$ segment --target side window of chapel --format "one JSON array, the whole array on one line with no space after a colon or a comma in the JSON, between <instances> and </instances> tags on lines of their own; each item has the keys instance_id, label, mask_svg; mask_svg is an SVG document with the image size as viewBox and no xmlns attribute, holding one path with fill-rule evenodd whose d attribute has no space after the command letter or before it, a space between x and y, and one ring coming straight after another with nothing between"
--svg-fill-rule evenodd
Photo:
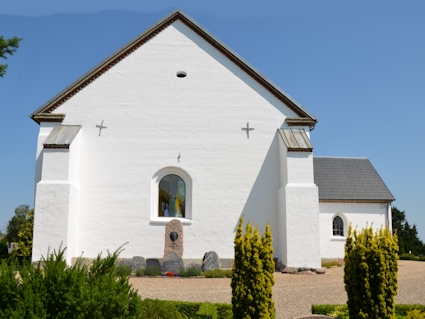
<instances>
[{"instance_id":1,"label":"side window of chapel","mask_svg":"<svg viewBox=\"0 0 425 319\"><path fill-rule=\"evenodd\" d=\"M184 218L185 216L186 185L182 178L174 174L170 174L162 178L159 184L158 201L159 199L158 208L158 217L177 217Z\"/></svg>"},{"instance_id":2,"label":"side window of chapel","mask_svg":"<svg viewBox=\"0 0 425 319\"><path fill-rule=\"evenodd\" d=\"M333 220L333 236L344 236L344 226L342 218L338 216L336 216Z\"/></svg>"}]
</instances>

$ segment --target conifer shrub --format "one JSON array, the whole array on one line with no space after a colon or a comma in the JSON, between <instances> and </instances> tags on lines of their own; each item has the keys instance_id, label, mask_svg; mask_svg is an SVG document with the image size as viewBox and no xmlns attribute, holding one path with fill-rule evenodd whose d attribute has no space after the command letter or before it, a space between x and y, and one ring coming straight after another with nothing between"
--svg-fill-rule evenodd
<instances>
[{"instance_id":1,"label":"conifer shrub","mask_svg":"<svg viewBox=\"0 0 425 319\"><path fill-rule=\"evenodd\" d=\"M413 309L408 312L406 317L409 319L425 319L425 313L418 309Z\"/></svg>"},{"instance_id":2,"label":"conifer shrub","mask_svg":"<svg viewBox=\"0 0 425 319\"><path fill-rule=\"evenodd\" d=\"M249 221L246 225L244 234L243 231L243 218L240 218L234 241L235 257L232 273L232 279L231 283L232 291L232 308L234 319L244 319L275 318L275 312L274 303L272 297L272 287L274 283L273 273L274 269L272 238L269 225L267 225L264 235L260 238L258 233L258 229L253 227Z\"/></svg>"},{"instance_id":3,"label":"conifer shrub","mask_svg":"<svg viewBox=\"0 0 425 319\"><path fill-rule=\"evenodd\" d=\"M398 258L397 254L398 250L397 236L392 234L388 227L375 232L373 231L372 227L368 227L360 232L353 230L350 224L345 247L345 268L344 281L348 299L347 304L350 318L389 319L395 319L395 297L397 293L397 276L398 266L397 262Z\"/></svg>"},{"instance_id":4,"label":"conifer shrub","mask_svg":"<svg viewBox=\"0 0 425 319\"><path fill-rule=\"evenodd\" d=\"M60 248L42 259L43 268L40 267L40 263L36 266L26 262L19 268L19 276L15 269L19 266L17 260L2 261L0 268L0 318L102 318L106 319L113 318L140 318L142 302L136 291L132 289L125 275L117 275L115 268L115 262L121 250L120 249L102 259L100 255L92 262L91 267L83 266L81 259L74 265L70 267L67 266L64 257L64 249Z\"/></svg>"}]
</instances>

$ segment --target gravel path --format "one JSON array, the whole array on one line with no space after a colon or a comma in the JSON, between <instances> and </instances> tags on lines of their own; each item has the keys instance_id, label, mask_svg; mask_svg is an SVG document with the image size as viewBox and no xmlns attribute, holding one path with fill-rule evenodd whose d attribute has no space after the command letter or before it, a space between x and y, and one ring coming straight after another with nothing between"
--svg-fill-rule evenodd
<instances>
[{"instance_id":1,"label":"gravel path","mask_svg":"<svg viewBox=\"0 0 425 319\"><path fill-rule=\"evenodd\" d=\"M273 290L273 295L277 312L277 318L284 319L310 314L312 304L340 304L346 302L346 294L343 282L343 267L328 269L325 275L294 275L275 273L275 284ZM143 298L155 298L167 300L196 301L203 301L227 303L231 303L231 296L230 279L182 278L131 278L130 282ZM425 305L425 262L399 261L399 287L396 302L410 304L418 303Z\"/></svg>"}]
</instances>

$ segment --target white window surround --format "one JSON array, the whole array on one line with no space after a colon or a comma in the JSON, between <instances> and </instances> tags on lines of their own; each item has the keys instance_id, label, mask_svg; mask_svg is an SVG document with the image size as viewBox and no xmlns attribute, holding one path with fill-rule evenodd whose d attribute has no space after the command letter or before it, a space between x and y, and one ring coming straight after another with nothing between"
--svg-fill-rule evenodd
<instances>
[{"instance_id":1,"label":"white window surround","mask_svg":"<svg viewBox=\"0 0 425 319\"><path fill-rule=\"evenodd\" d=\"M176 219L180 220L183 225L192 225L192 179L188 173L182 169L178 167L171 166L162 168L153 175L151 185L151 192L152 196L151 201L151 209L150 224L160 225L164 225L168 224L171 220ZM185 216L184 218L172 217L158 217L158 204L159 188L159 184L162 178L171 174L177 175L182 178L185 183L186 189L186 199L185 197L186 205Z\"/></svg>"},{"instance_id":2,"label":"white window surround","mask_svg":"<svg viewBox=\"0 0 425 319\"><path fill-rule=\"evenodd\" d=\"M346 241L346 236L348 232L348 221L344 213L338 212L332 217L330 222L331 230L331 241ZM343 228L344 236L334 236L333 233L333 222L335 218L337 216L341 218L343 222Z\"/></svg>"}]
</instances>

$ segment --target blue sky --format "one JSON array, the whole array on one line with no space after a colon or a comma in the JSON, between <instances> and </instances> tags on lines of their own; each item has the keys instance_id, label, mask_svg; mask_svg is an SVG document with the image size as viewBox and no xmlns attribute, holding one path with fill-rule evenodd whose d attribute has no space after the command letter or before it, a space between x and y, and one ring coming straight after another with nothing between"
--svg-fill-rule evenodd
<instances>
[{"instance_id":1,"label":"blue sky","mask_svg":"<svg viewBox=\"0 0 425 319\"><path fill-rule=\"evenodd\" d=\"M8 73L0 81L1 134L0 179L0 229L4 229L19 203L33 205L35 157L38 126L28 115L94 66L177 7L188 14L288 93L320 120L312 134L315 156L368 157L397 200L393 204L405 212L409 222L417 224L420 237L425 241L425 214L422 200L425 196L425 148L423 123L425 118L425 1L372 1L308 0L290 1L266 0L261 2L233 1L166 0L162 1L52 1L15 0L3 3L0 9L0 33L6 37L17 36L25 38L17 53L6 61L9 65Z\"/></svg>"}]
</instances>

